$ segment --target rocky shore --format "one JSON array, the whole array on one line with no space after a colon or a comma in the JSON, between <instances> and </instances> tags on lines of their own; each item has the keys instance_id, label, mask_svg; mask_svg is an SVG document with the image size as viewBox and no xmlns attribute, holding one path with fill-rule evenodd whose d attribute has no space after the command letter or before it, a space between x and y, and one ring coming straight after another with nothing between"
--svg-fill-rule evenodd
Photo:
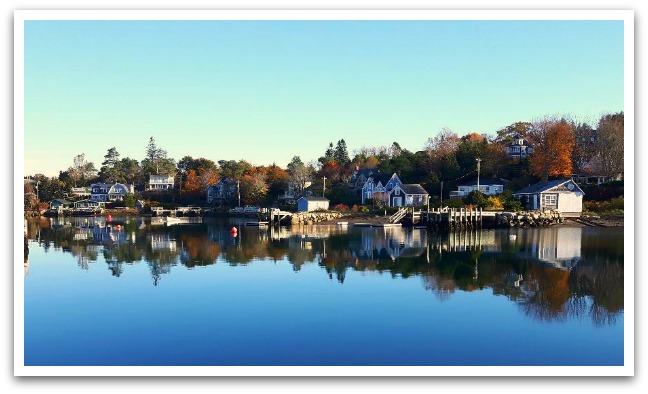
<instances>
[{"instance_id":1,"label":"rocky shore","mask_svg":"<svg viewBox=\"0 0 648 394\"><path fill-rule=\"evenodd\" d=\"M570 218L568 222L571 224L593 227L624 227L624 215L589 215L585 214L578 218Z\"/></svg>"},{"instance_id":2,"label":"rocky shore","mask_svg":"<svg viewBox=\"0 0 648 394\"><path fill-rule=\"evenodd\" d=\"M565 220L558 211L550 210L543 211L525 211L513 213L507 212L496 214L494 223L496 227L545 227L563 223Z\"/></svg>"},{"instance_id":3,"label":"rocky shore","mask_svg":"<svg viewBox=\"0 0 648 394\"><path fill-rule=\"evenodd\" d=\"M291 225L295 226L304 225L321 224L319 223L330 222L343 216L343 213L332 212L300 212L292 215L291 220Z\"/></svg>"}]
</instances>

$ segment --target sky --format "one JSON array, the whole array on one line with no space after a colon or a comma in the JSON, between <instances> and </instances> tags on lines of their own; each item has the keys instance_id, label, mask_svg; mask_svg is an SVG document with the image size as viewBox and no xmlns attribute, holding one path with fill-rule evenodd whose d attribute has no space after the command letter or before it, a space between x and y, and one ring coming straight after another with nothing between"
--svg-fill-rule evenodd
<instances>
[{"instance_id":1,"label":"sky","mask_svg":"<svg viewBox=\"0 0 648 394\"><path fill-rule=\"evenodd\" d=\"M544 116L565 115L594 125L602 114L623 111L623 21L25 21L24 74L24 134L25 176L40 173L53 176L73 165L74 156L82 153L99 168L108 149L114 146L122 156L142 161L150 137L176 161L187 155L215 160L245 160L257 165L286 165L296 154L306 162L322 156L329 143L344 139L350 153L363 146L390 145L393 141L412 151L421 150L428 139L446 127L461 135L473 132L489 134L518 121L532 121Z\"/></svg>"}]
</instances>

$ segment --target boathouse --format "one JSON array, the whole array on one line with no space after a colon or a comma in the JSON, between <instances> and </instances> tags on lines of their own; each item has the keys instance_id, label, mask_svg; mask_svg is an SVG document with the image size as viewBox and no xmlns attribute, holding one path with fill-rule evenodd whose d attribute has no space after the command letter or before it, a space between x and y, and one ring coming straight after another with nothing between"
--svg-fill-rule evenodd
<instances>
[{"instance_id":1,"label":"boathouse","mask_svg":"<svg viewBox=\"0 0 648 394\"><path fill-rule=\"evenodd\" d=\"M388 193L389 197L389 207L414 206L420 206L427 205L429 196L428 192L419 184L398 184Z\"/></svg>"},{"instance_id":2,"label":"boathouse","mask_svg":"<svg viewBox=\"0 0 648 394\"><path fill-rule=\"evenodd\" d=\"M582 201L584 193L576 183L570 179L561 179L557 180L540 182L529 186L514 193L514 198L518 199L526 209L533 210L538 210L549 209L558 211L564 216L568 216L577 217L581 215L582 209Z\"/></svg>"},{"instance_id":3,"label":"boathouse","mask_svg":"<svg viewBox=\"0 0 648 394\"><path fill-rule=\"evenodd\" d=\"M328 210L330 201L323 197L316 197L310 196L308 197L302 197L297 200L297 210L301 212L308 212L318 210Z\"/></svg>"}]
</instances>

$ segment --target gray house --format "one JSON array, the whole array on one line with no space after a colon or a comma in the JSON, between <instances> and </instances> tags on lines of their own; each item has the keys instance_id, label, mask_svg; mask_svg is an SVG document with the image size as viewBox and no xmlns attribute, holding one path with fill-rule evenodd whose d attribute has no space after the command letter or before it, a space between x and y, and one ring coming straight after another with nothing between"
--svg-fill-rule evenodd
<instances>
[{"instance_id":1,"label":"gray house","mask_svg":"<svg viewBox=\"0 0 648 394\"><path fill-rule=\"evenodd\" d=\"M389 207L418 206L427 205L429 196L428 192L419 184L398 184L388 193L389 199Z\"/></svg>"},{"instance_id":2,"label":"gray house","mask_svg":"<svg viewBox=\"0 0 648 394\"><path fill-rule=\"evenodd\" d=\"M551 209L556 210L565 216L580 216L582 211L582 201L584 193L576 183L570 179L560 179L551 181L541 182L529 186L514 193L514 198L518 199L526 209L533 210Z\"/></svg>"},{"instance_id":3,"label":"gray house","mask_svg":"<svg viewBox=\"0 0 648 394\"><path fill-rule=\"evenodd\" d=\"M297 210L301 212L306 212L318 210L328 210L330 201L323 197L316 197L310 196L308 197L302 197L297 200Z\"/></svg>"},{"instance_id":4,"label":"gray house","mask_svg":"<svg viewBox=\"0 0 648 394\"><path fill-rule=\"evenodd\" d=\"M207 192L207 196L206 200L208 204L212 204L221 206L230 204L235 201L238 195L238 186L236 181L232 179L228 178L224 178L215 184L207 187L206 194Z\"/></svg>"}]
</instances>

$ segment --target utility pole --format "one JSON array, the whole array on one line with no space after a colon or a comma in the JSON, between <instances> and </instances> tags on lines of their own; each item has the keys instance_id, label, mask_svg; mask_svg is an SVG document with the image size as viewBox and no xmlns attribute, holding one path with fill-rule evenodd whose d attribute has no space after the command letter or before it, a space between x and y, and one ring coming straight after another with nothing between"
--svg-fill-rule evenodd
<instances>
[{"instance_id":1,"label":"utility pole","mask_svg":"<svg viewBox=\"0 0 648 394\"><path fill-rule=\"evenodd\" d=\"M480 182L480 166L481 160L480 158L476 158L477 166L477 189L479 192Z\"/></svg>"},{"instance_id":2,"label":"utility pole","mask_svg":"<svg viewBox=\"0 0 648 394\"><path fill-rule=\"evenodd\" d=\"M238 204L239 208L241 206L240 195L240 182L241 181L237 180L237 188L238 200Z\"/></svg>"},{"instance_id":3,"label":"utility pole","mask_svg":"<svg viewBox=\"0 0 648 394\"><path fill-rule=\"evenodd\" d=\"M480 178L479 180L480 174L480 166L481 160L480 158L476 158L477 164L477 191L479 191L480 185Z\"/></svg>"},{"instance_id":4,"label":"utility pole","mask_svg":"<svg viewBox=\"0 0 648 394\"><path fill-rule=\"evenodd\" d=\"M322 197L326 197L325 196L324 193L325 195L326 179L327 179L324 175L323 180L323 188Z\"/></svg>"}]
</instances>

